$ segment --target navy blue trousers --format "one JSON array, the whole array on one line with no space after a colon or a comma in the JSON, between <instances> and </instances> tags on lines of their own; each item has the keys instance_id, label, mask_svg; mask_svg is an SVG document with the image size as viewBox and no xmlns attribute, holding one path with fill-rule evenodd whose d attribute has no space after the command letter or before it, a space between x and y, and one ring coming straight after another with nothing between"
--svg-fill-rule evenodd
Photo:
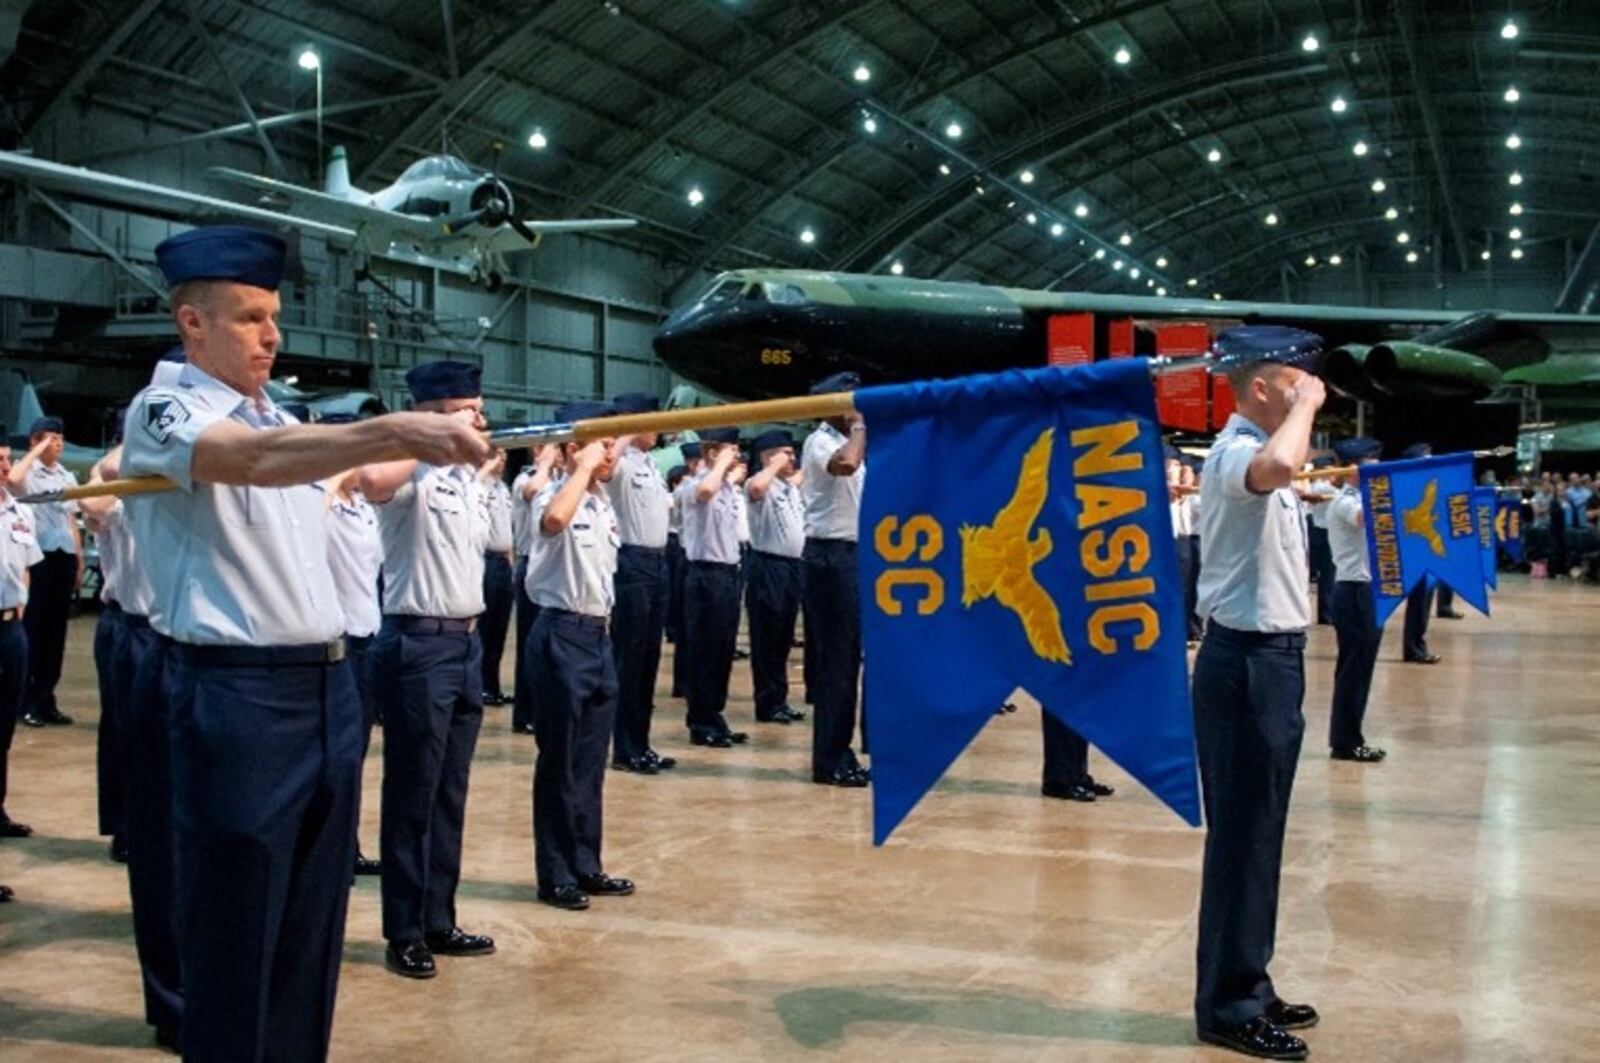
<instances>
[{"instance_id":1,"label":"navy blue trousers","mask_svg":"<svg viewBox=\"0 0 1600 1063\"><path fill-rule=\"evenodd\" d=\"M359 637L346 635L346 639L351 669L354 676L361 713L361 758L363 765L369 749L371 732L379 717L370 650L376 636ZM362 852L360 840L360 808L363 788L358 784L356 798L355 830L354 835L356 853Z\"/></svg>"},{"instance_id":2,"label":"navy blue trousers","mask_svg":"<svg viewBox=\"0 0 1600 1063\"><path fill-rule=\"evenodd\" d=\"M127 696L113 701L113 710L120 713L122 776L125 787L125 838L129 853L128 869L133 928L140 967L147 1023L176 1037L181 1033L184 1008L178 938L177 874L174 841L170 718L165 693L167 660L171 642L153 631L144 617L124 615L113 651L113 673Z\"/></svg>"},{"instance_id":3,"label":"navy blue trousers","mask_svg":"<svg viewBox=\"0 0 1600 1063\"><path fill-rule=\"evenodd\" d=\"M501 668L513 608L517 595L512 565L504 553L486 552L483 585L485 609L480 622L482 649L482 693L498 697L502 695Z\"/></svg>"},{"instance_id":4,"label":"navy blue trousers","mask_svg":"<svg viewBox=\"0 0 1600 1063\"><path fill-rule=\"evenodd\" d=\"M1200 558L1199 535L1179 535L1176 539L1180 573L1184 586L1184 603L1188 641L1198 641L1203 633L1203 627L1197 611Z\"/></svg>"},{"instance_id":5,"label":"navy blue trousers","mask_svg":"<svg viewBox=\"0 0 1600 1063\"><path fill-rule=\"evenodd\" d=\"M668 570L665 550L624 545L619 550L611 628L619 693L615 720L614 755L617 760L628 760L648 753L655 691L666 614Z\"/></svg>"},{"instance_id":6,"label":"navy blue trousers","mask_svg":"<svg viewBox=\"0 0 1600 1063\"><path fill-rule=\"evenodd\" d=\"M538 690L537 753L533 782L533 818L537 884L542 891L577 884L579 877L602 872L603 794L607 755L619 696L613 649L603 618L581 616L564 610L544 608L535 622L527 650Z\"/></svg>"},{"instance_id":7,"label":"navy blue trousers","mask_svg":"<svg viewBox=\"0 0 1600 1063\"><path fill-rule=\"evenodd\" d=\"M1441 583L1436 589L1436 616L1442 617L1453 611L1455 596L1454 589Z\"/></svg>"},{"instance_id":8,"label":"navy blue trousers","mask_svg":"<svg viewBox=\"0 0 1600 1063\"><path fill-rule=\"evenodd\" d=\"M527 648L533 623L539 613L539 606L528 597L525 583L527 559L523 558L518 561L514 574L514 583L517 636L514 696L512 722L514 726L532 725L535 717L535 697L533 680L527 666Z\"/></svg>"},{"instance_id":9,"label":"navy blue trousers","mask_svg":"<svg viewBox=\"0 0 1600 1063\"><path fill-rule=\"evenodd\" d=\"M1372 681L1383 635L1383 628L1376 623L1374 606L1369 582L1341 581L1335 584L1332 605L1332 618L1336 630L1338 649L1330 720L1329 745L1333 750L1350 750L1365 744L1362 728Z\"/></svg>"},{"instance_id":10,"label":"navy blue trousers","mask_svg":"<svg viewBox=\"0 0 1600 1063\"><path fill-rule=\"evenodd\" d=\"M470 766L482 720L481 647L477 632L426 633L427 620L387 616L370 652L385 732L380 834L384 938L406 943L456 926L454 894L459 881Z\"/></svg>"},{"instance_id":11,"label":"navy blue trousers","mask_svg":"<svg viewBox=\"0 0 1600 1063\"><path fill-rule=\"evenodd\" d=\"M320 1060L326 1057L336 994L353 851L352 840L360 762L360 720L353 674L347 663L285 664L286 648L248 648L257 654L277 653L281 663L234 665L204 648L174 643L167 652L163 687L170 717L180 954L185 996L182 1045L186 1061Z\"/></svg>"},{"instance_id":12,"label":"navy blue trousers","mask_svg":"<svg viewBox=\"0 0 1600 1063\"><path fill-rule=\"evenodd\" d=\"M120 684L115 669L116 645L122 637L122 611L112 603L103 603L96 626L93 643L93 656L96 668L101 710L96 743L97 803L99 833L103 836L120 837L125 831L123 764L119 723L122 714L117 707L118 700L127 696L127 687Z\"/></svg>"},{"instance_id":13,"label":"navy blue trousers","mask_svg":"<svg viewBox=\"0 0 1600 1063\"><path fill-rule=\"evenodd\" d=\"M1403 657L1407 660L1429 656L1426 635L1434 604L1435 590L1427 586L1425 580L1418 583L1408 595L1405 606L1403 632Z\"/></svg>"},{"instance_id":14,"label":"navy blue trousers","mask_svg":"<svg viewBox=\"0 0 1600 1063\"><path fill-rule=\"evenodd\" d=\"M44 553L42 560L30 567L29 603L24 617L29 658L23 706L24 713L46 713L57 710L55 690L61 676L67 629L77 572L77 554L53 549Z\"/></svg>"},{"instance_id":15,"label":"navy blue trousers","mask_svg":"<svg viewBox=\"0 0 1600 1063\"><path fill-rule=\"evenodd\" d=\"M1331 613L1330 609L1333 589L1337 575L1326 528L1308 522L1309 565L1316 582L1316 623L1331 623Z\"/></svg>"},{"instance_id":16,"label":"navy blue trousers","mask_svg":"<svg viewBox=\"0 0 1600 1063\"><path fill-rule=\"evenodd\" d=\"M0 622L0 821L6 817L5 801L8 783L8 760L17 721L21 713L28 665L28 644L24 623L20 620Z\"/></svg>"},{"instance_id":17,"label":"navy blue trousers","mask_svg":"<svg viewBox=\"0 0 1600 1063\"><path fill-rule=\"evenodd\" d=\"M749 626L755 716L759 720L770 720L773 713L787 706L789 691L788 666L802 594L803 564L800 559L752 550L748 558L746 582L746 608Z\"/></svg>"},{"instance_id":18,"label":"navy blue trousers","mask_svg":"<svg viewBox=\"0 0 1600 1063\"><path fill-rule=\"evenodd\" d=\"M664 630L666 639L675 644L681 637L683 622L683 597L682 590L687 561L679 533L669 533L666 549L668 569L668 581L666 615Z\"/></svg>"},{"instance_id":19,"label":"navy blue trousers","mask_svg":"<svg viewBox=\"0 0 1600 1063\"><path fill-rule=\"evenodd\" d=\"M857 724L858 691L861 662L860 608L857 581L857 548L854 542L808 538L804 550L805 645L811 656L811 674L807 680L815 708L814 719L812 768L814 775L828 775L859 765L851 745Z\"/></svg>"},{"instance_id":20,"label":"navy blue trousers","mask_svg":"<svg viewBox=\"0 0 1600 1063\"><path fill-rule=\"evenodd\" d=\"M1041 711L1043 734L1043 783L1047 786L1068 786L1085 784L1089 777L1087 762L1089 744L1080 734L1048 712Z\"/></svg>"},{"instance_id":21,"label":"navy blue trousers","mask_svg":"<svg viewBox=\"0 0 1600 1063\"><path fill-rule=\"evenodd\" d=\"M685 581L685 629L677 651L687 655L687 725L691 733L716 734L730 731L724 715L738 632L740 607L738 565L690 561Z\"/></svg>"},{"instance_id":22,"label":"navy blue trousers","mask_svg":"<svg viewBox=\"0 0 1600 1063\"><path fill-rule=\"evenodd\" d=\"M1274 952L1280 873L1286 820L1304 729L1303 633L1268 635L1232 631L1212 623L1197 655L1193 679L1195 726L1207 828L1199 920L1195 1014L1200 1029L1215 1029L1249 1021L1278 999L1267 969Z\"/></svg>"}]
</instances>

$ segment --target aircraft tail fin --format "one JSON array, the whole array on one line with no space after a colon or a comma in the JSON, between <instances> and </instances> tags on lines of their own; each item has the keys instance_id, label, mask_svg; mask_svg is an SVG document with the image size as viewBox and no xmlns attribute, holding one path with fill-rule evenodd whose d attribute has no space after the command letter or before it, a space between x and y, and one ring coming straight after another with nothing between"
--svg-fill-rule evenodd
<instances>
[{"instance_id":1,"label":"aircraft tail fin","mask_svg":"<svg viewBox=\"0 0 1600 1063\"><path fill-rule=\"evenodd\" d=\"M350 181L348 162L345 148L341 145L337 145L332 148L326 169L324 193L341 198L350 198L353 190Z\"/></svg>"},{"instance_id":2,"label":"aircraft tail fin","mask_svg":"<svg viewBox=\"0 0 1600 1063\"><path fill-rule=\"evenodd\" d=\"M1557 301L1555 309L1559 314L1591 314L1600 313L1600 224L1597 223L1573 268Z\"/></svg>"}]
</instances>

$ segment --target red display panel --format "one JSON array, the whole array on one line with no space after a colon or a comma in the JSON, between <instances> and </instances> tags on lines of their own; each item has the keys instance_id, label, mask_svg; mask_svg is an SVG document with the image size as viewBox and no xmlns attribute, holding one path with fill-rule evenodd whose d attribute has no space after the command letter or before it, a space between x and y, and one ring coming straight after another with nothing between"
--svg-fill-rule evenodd
<instances>
[{"instance_id":1,"label":"red display panel","mask_svg":"<svg viewBox=\"0 0 1600 1063\"><path fill-rule=\"evenodd\" d=\"M1157 354L1174 357L1203 355L1209 351L1211 337L1210 325L1203 323L1176 323L1160 325L1156 331Z\"/></svg>"},{"instance_id":2,"label":"red display panel","mask_svg":"<svg viewBox=\"0 0 1600 1063\"><path fill-rule=\"evenodd\" d=\"M1219 374L1212 377L1211 426L1212 430L1221 430L1236 408L1235 399L1228 381L1225 376Z\"/></svg>"},{"instance_id":3,"label":"red display panel","mask_svg":"<svg viewBox=\"0 0 1600 1063\"><path fill-rule=\"evenodd\" d=\"M1132 319L1119 319L1108 322L1108 358L1126 358L1134 355L1134 323Z\"/></svg>"},{"instance_id":4,"label":"red display panel","mask_svg":"<svg viewBox=\"0 0 1600 1063\"><path fill-rule=\"evenodd\" d=\"M1053 315L1047 320L1047 364L1052 366L1088 364L1094 360L1094 317L1089 313L1064 315Z\"/></svg>"},{"instance_id":5,"label":"red display panel","mask_svg":"<svg viewBox=\"0 0 1600 1063\"><path fill-rule=\"evenodd\" d=\"M1185 431L1202 432L1208 428L1208 384L1209 370L1202 366L1190 370L1166 372L1157 377L1155 384L1158 418L1163 427Z\"/></svg>"}]
</instances>

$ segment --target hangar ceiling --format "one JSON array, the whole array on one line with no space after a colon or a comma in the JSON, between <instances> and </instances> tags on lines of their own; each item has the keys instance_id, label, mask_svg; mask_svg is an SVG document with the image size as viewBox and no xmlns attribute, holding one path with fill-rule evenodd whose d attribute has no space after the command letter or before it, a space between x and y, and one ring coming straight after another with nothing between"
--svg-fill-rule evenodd
<instances>
[{"instance_id":1,"label":"hangar ceiling","mask_svg":"<svg viewBox=\"0 0 1600 1063\"><path fill-rule=\"evenodd\" d=\"M1600 218L1599 143L1600 5L1556 0L1526 3L1303 0L553 0L539 4L498 0L39 0L25 7L14 51L0 68L0 145L110 170L124 157L225 137L260 147L263 171L310 183L317 172L315 83L296 58L309 47L319 55L324 143L346 145L357 185L378 186L441 146L501 173L534 215L629 215L645 223L625 238L663 256L668 286L711 269L766 263L1128 293L1215 291L1240 298L1274 290L1281 270L1331 270L1358 256L1399 269L1506 270L1584 237ZM62 123L94 121L100 109L163 127L145 139L60 158L53 142Z\"/></svg>"}]
</instances>

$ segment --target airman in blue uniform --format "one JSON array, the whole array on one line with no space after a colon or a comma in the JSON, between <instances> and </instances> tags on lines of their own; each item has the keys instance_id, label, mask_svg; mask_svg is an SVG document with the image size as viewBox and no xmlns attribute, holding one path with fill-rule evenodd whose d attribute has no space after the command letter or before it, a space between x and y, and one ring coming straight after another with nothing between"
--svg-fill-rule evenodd
<instances>
[{"instance_id":1,"label":"airman in blue uniform","mask_svg":"<svg viewBox=\"0 0 1600 1063\"><path fill-rule=\"evenodd\" d=\"M264 392L279 344L277 291L287 247L278 236L250 228L219 226L186 231L156 248L187 359L175 385L145 388L130 405L122 474L168 476L177 489L126 499L133 535L153 590L149 621L165 642L142 663L135 699L158 697L167 708L179 947L185 1001L181 1039L184 1058L197 1061L321 1060L327 1053L343 939L360 757L360 711L343 635L345 622L329 568L321 500L310 484L354 465L412 457L443 464L486 460L490 447L469 425L411 412L334 427L297 425ZM141 859L137 833L131 838L133 866Z\"/></svg>"},{"instance_id":2,"label":"airman in blue uniform","mask_svg":"<svg viewBox=\"0 0 1600 1063\"><path fill-rule=\"evenodd\" d=\"M805 719L805 714L789 705L788 666L801 602L805 535L804 481L791 434L776 429L758 436L751 445L760 470L745 482L752 547L747 560L746 607L749 624L755 719L788 725Z\"/></svg>"},{"instance_id":3,"label":"airman in blue uniform","mask_svg":"<svg viewBox=\"0 0 1600 1063\"><path fill-rule=\"evenodd\" d=\"M1199 1038L1243 1053L1277 1059L1305 1059L1306 1044L1288 1030L1315 1025L1318 1013L1308 1005L1287 1003L1278 996L1267 968L1273 956L1284 829L1303 734L1304 648L1309 616L1306 532L1300 500L1290 485L1305 464L1313 423L1327 393L1319 376L1322 339L1297 329L1251 325L1221 332L1213 345L1237 400L1237 409L1212 445L1201 480L1199 612L1208 622L1192 675L1195 725L1207 828L1199 922L1195 1014Z\"/></svg>"},{"instance_id":4,"label":"airman in blue uniform","mask_svg":"<svg viewBox=\"0 0 1600 1063\"><path fill-rule=\"evenodd\" d=\"M1338 646L1328 743L1333 759L1372 763L1385 759L1385 751L1367 745L1362 730L1374 670L1384 630L1376 622L1362 500L1355 477L1339 483L1337 494L1327 506L1327 523L1330 547L1337 574L1331 606ZM1336 442L1335 451L1340 464L1365 464L1381 457L1381 443L1374 439L1354 438Z\"/></svg>"}]
</instances>

